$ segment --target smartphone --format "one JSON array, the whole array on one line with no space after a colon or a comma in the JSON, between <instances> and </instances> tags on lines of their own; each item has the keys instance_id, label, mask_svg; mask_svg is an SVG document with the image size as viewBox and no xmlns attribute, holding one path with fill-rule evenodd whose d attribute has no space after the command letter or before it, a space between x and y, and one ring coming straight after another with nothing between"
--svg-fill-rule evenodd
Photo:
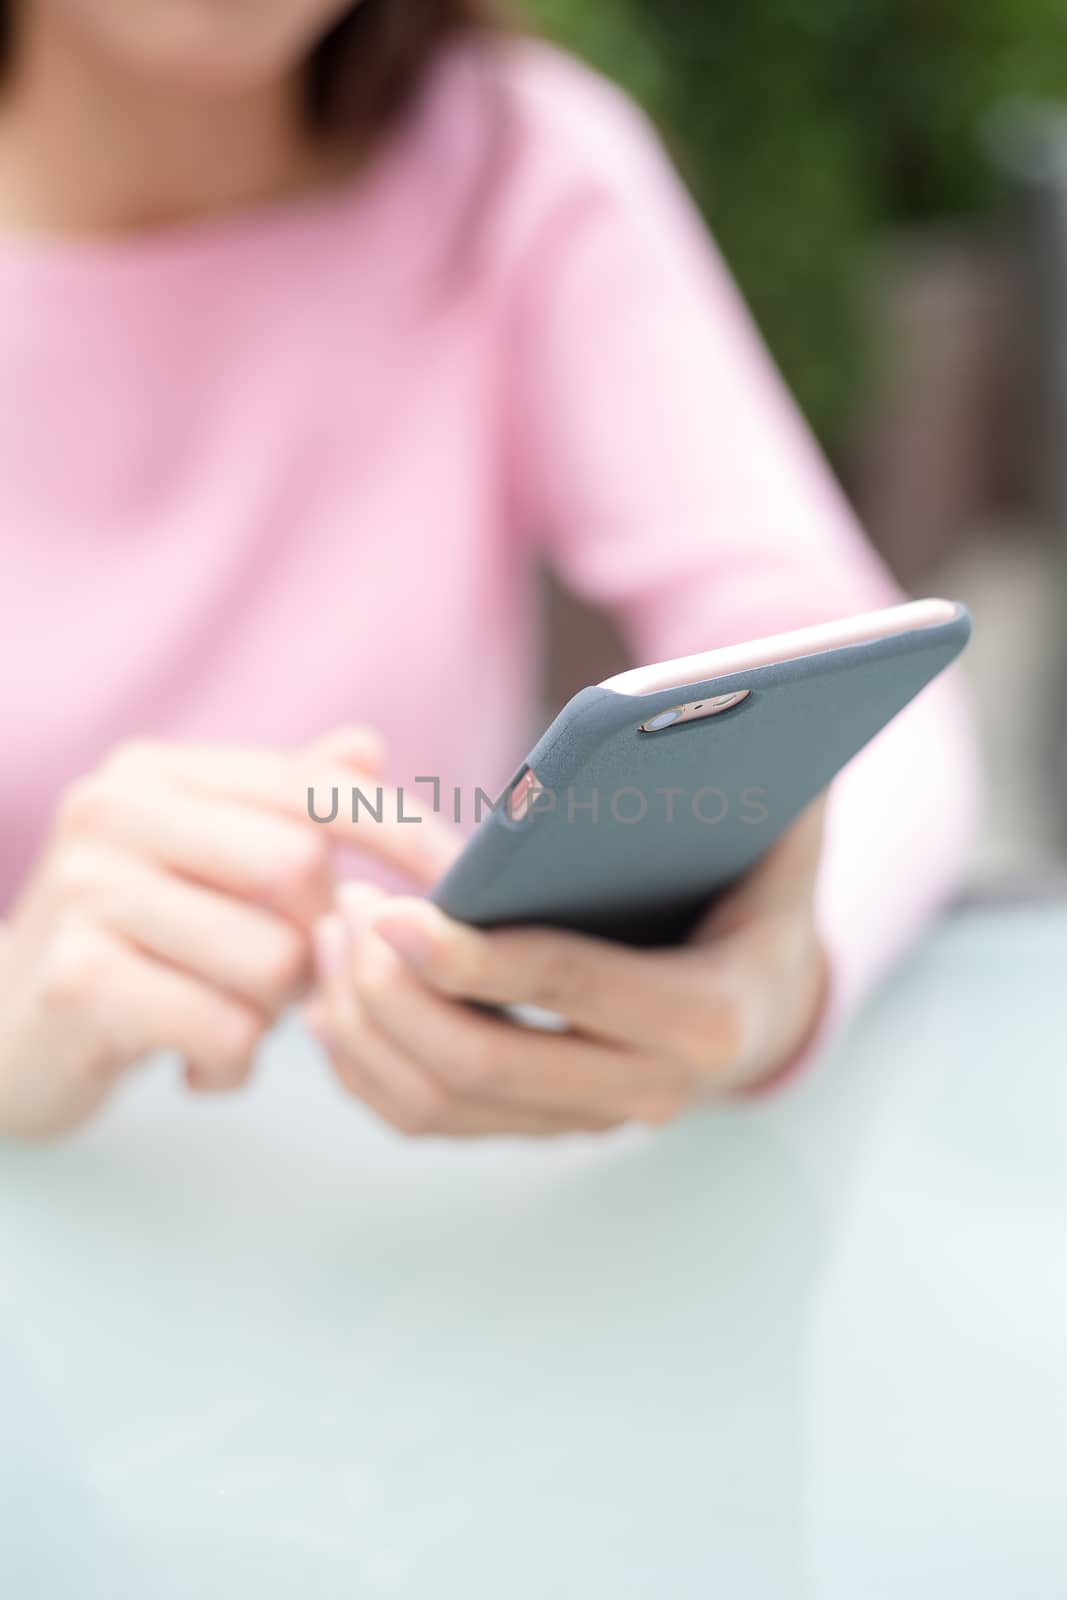
<instances>
[{"instance_id":1,"label":"smartphone","mask_svg":"<svg viewBox=\"0 0 1067 1600\"><path fill-rule=\"evenodd\" d=\"M545 924L645 946L679 942L717 896L739 880L858 751L961 652L970 634L970 617L962 605L942 599L926 599L621 673L576 694L538 741L434 892L433 899L447 914L474 925ZM901 773L901 806L920 805L921 773Z\"/></svg>"}]
</instances>

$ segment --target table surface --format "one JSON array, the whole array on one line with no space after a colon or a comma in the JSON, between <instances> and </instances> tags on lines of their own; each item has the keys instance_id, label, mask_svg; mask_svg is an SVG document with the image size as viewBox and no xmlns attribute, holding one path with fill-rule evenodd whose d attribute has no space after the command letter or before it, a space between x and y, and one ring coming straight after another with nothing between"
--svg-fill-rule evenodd
<instances>
[{"instance_id":1,"label":"table surface","mask_svg":"<svg viewBox=\"0 0 1067 1600\"><path fill-rule=\"evenodd\" d=\"M552 1144L406 1142L379 1127L335 1090L311 1041L284 1027L268 1047L258 1084L241 1098L182 1097L171 1062L149 1068L96 1125L62 1146L0 1149L0 1593L27 1600L403 1597L491 1600L698 1600L1050 1600L1067 1594L1067 906L968 912L947 923L906 965L822 1068L766 1104L700 1114L671 1129Z\"/></svg>"}]
</instances>

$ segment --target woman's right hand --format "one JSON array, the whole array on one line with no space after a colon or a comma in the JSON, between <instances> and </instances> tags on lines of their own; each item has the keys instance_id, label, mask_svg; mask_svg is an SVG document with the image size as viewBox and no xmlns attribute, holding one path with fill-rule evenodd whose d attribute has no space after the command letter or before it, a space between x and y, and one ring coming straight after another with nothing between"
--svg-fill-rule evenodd
<instances>
[{"instance_id":1,"label":"woman's right hand","mask_svg":"<svg viewBox=\"0 0 1067 1600\"><path fill-rule=\"evenodd\" d=\"M7 924L0 926L0 1133L42 1138L82 1123L101 1103L126 1069L154 1050L174 1049L185 1058L187 1082L195 1089L229 1089L246 1081L260 1037L284 1007L304 991L312 970L311 928L333 901L332 845L360 843L405 868L414 879L433 882L455 848L440 824L415 829L363 828L358 835L342 809L335 824L313 822L307 812L308 784L352 784L373 775L381 750L370 729L344 730L298 754L145 742L123 747L95 773L73 784L59 804L49 840Z\"/></svg>"}]
</instances>

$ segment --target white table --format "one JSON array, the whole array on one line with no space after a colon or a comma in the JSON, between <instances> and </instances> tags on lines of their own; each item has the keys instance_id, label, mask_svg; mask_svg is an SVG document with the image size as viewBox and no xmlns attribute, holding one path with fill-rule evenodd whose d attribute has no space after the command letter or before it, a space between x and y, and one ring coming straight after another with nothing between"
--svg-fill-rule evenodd
<instances>
[{"instance_id":1,"label":"white table","mask_svg":"<svg viewBox=\"0 0 1067 1600\"><path fill-rule=\"evenodd\" d=\"M440 1600L1058 1600L1067 1582L1067 907L959 915L917 954L824 1068L768 1104L699 1116L666 1132L546 1145L404 1143L334 1092L311 1043L290 1029L271 1043L257 1088L232 1100L182 1097L167 1062L147 1072L97 1125L63 1146L0 1149L0 1593L11 1600L337 1600L370 1595Z\"/></svg>"}]
</instances>

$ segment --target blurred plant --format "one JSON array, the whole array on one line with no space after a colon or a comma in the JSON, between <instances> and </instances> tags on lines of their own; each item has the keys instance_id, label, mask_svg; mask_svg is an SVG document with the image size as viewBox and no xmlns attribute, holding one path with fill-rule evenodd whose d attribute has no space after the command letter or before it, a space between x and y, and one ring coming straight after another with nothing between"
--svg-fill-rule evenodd
<instances>
[{"instance_id":1,"label":"blurred plant","mask_svg":"<svg viewBox=\"0 0 1067 1600\"><path fill-rule=\"evenodd\" d=\"M1015 96L1067 96L1067 9L1057 0L525 0L526 16L627 86L658 121L743 288L780 365L820 434L831 448L847 440L849 414L865 373L857 288L872 247L894 225L980 211L993 187L977 135L981 122L996 103Z\"/></svg>"}]
</instances>

